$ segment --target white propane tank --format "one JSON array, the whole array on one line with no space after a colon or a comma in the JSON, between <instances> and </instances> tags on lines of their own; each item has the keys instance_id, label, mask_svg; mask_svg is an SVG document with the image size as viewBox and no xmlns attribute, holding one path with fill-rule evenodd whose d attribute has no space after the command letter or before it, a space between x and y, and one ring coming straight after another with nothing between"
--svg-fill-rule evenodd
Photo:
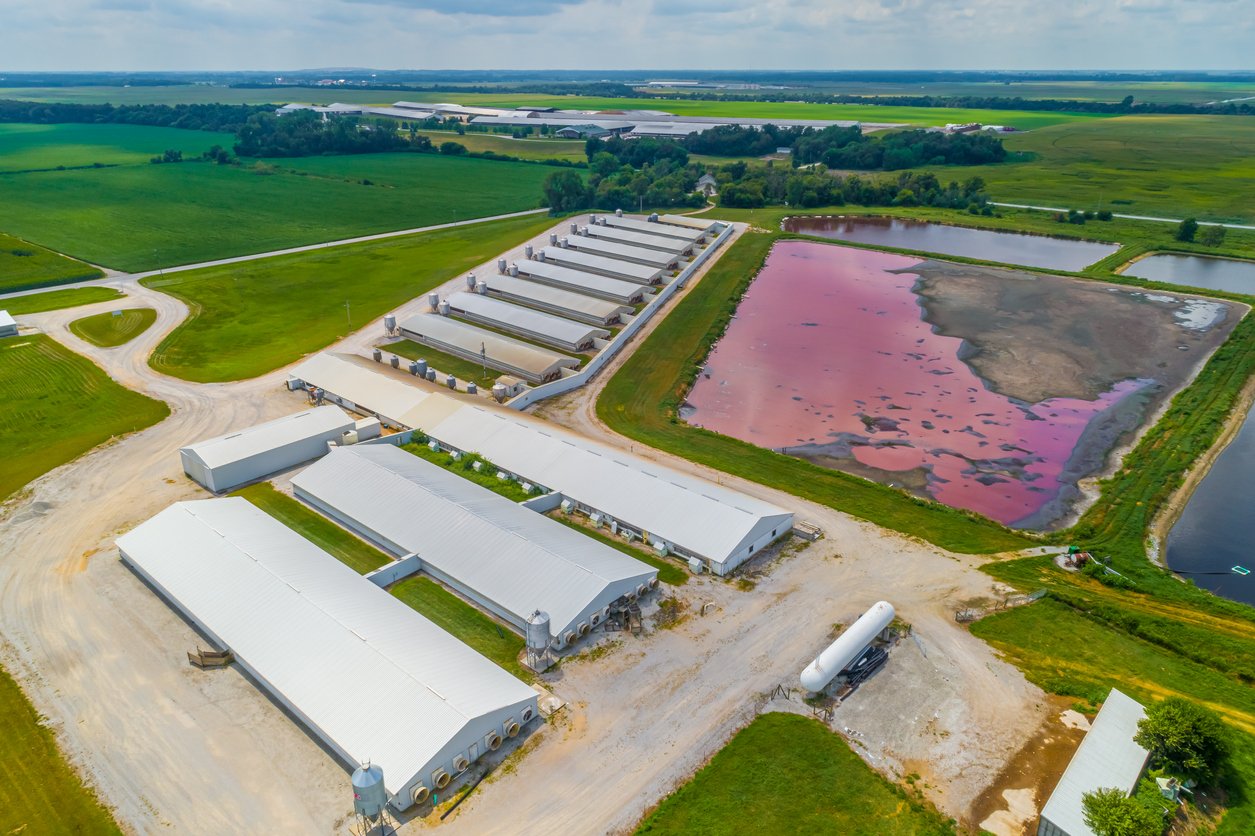
<instances>
[{"instance_id":1,"label":"white propane tank","mask_svg":"<svg viewBox=\"0 0 1255 836\"><path fill-rule=\"evenodd\" d=\"M895 611L892 605L884 601L876 603L848 628L803 670L800 679L802 686L812 692L819 692L829 684L835 676L860 655L863 651L894 619Z\"/></svg>"}]
</instances>

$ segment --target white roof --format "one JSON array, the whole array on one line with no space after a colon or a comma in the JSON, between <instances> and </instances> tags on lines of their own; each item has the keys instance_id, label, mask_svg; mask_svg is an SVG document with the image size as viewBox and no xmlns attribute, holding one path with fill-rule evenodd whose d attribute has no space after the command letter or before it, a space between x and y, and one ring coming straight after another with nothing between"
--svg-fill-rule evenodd
<instances>
[{"instance_id":1,"label":"white roof","mask_svg":"<svg viewBox=\"0 0 1255 836\"><path fill-rule=\"evenodd\" d=\"M603 321L619 315L632 313L632 308L612 301L507 275L492 275L484 280L490 293L495 292L595 318Z\"/></svg>"},{"instance_id":2,"label":"white roof","mask_svg":"<svg viewBox=\"0 0 1255 836\"><path fill-rule=\"evenodd\" d=\"M544 279L570 287L576 287L617 300L626 302L642 298L645 292L645 287L639 283L623 279L616 279L556 264L551 261L524 260L517 263L518 270L522 274Z\"/></svg>"},{"instance_id":3,"label":"white roof","mask_svg":"<svg viewBox=\"0 0 1255 836\"><path fill-rule=\"evenodd\" d=\"M699 231L704 234L709 232L722 222L708 219L672 214L662 214L659 219L659 223L674 226L680 226ZM712 176L705 174L702 179L709 178L714 181Z\"/></svg>"},{"instance_id":4,"label":"white roof","mask_svg":"<svg viewBox=\"0 0 1255 836\"><path fill-rule=\"evenodd\" d=\"M330 353L320 353L310 357L292 369L290 375L394 421L405 426L413 426L411 414L431 393L390 376L379 369L372 368L366 359Z\"/></svg>"},{"instance_id":5,"label":"white roof","mask_svg":"<svg viewBox=\"0 0 1255 836\"><path fill-rule=\"evenodd\" d=\"M717 126L713 124L695 123L651 122L638 122L627 135L632 136L654 136L683 137L693 133L702 133Z\"/></svg>"},{"instance_id":6,"label":"white roof","mask_svg":"<svg viewBox=\"0 0 1255 836\"><path fill-rule=\"evenodd\" d=\"M650 235L679 239L688 242L693 242L702 237L704 233L687 227L659 222L652 222L635 218L617 216L613 214L599 215L607 226Z\"/></svg>"},{"instance_id":7,"label":"white roof","mask_svg":"<svg viewBox=\"0 0 1255 836\"><path fill-rule=\"evenodd\" d=\"M338 430L345 431L352 429L355 423L344 411L332 404L300 412L234 432L188 445L181 449L197 456L207 467L214 468L244 460L289 444L315 438Z\"/></svg>"},{"instance_id":8,"label":"white roof","mask_svg":"<svg viewBox=\"0 0 1255 836\"><path fill-rule=\"evenodd\" d=\"M401 331L417 338L449 348L464 355L480 357L481 348L489 360L538 378L544 377L563 367L578 368L579 362L575 359L544 348L520 341L437 314L433 313L412 316L400 324Z\"/></svg>"},{"instance_id":9,"label":"white roof","mask_svg":"<svg viewBox=\"0 0 1255 836\"><path fill-rule=\"evenodd\" d=\"M12 326L16 326L16 320L9 314L7 310L0 310L0 327Z\"/></svg>"},{"instance_id":10,"label":"white roof","mask_svg":"<svg viewBox=\"0 0 1255 836\"><path fill-rule=\"evenodd\" d=\"M447 297L450 307L456 310L500 326L506 330L519 330L549 337L562 342L577 345L595 338L604 338L610 335L606 330L510 303L484 295L458 290Z\"/></svg>"},{"instance_id":11,"label":"white roof","mask_svg":"<svg viewBox=\"0 0 1255 836\"><path fill-rule=\"evenodd\" d=\"M542 250L546 260L552 261L592 271L607 273L614 277L647 284L657 280L664 272L662 268L628 262L596 255L567 248L548 246ZM523 271L523 263L518 263L519 269Z\"/></svg>"},{"instance_id":12,"label":"white roof","mask_svg":"<svg viewBox=\"0 0 1255 836\"><path fill-rule=\"evenodd\" d=\"M587 251L599 255L633 261L640 261L644 263L665 268L669 267L680 259L680 255L674 251L667 252L610 240L604 238L579 235L572 235L567 238L570 248Z\"/></svg>"},{"instance_id":13,"label":"white roof","mask_svg":"<svg viewBox=\"0 0 1255 836\"><path fill-rule=\"evenodd\" d=\"M490 410L468 404L452 413L445 412L420 427L434 438L465 451L478 453L504 468L546 486L695 553L720 562L789 520L790 513L772 504L594 442L559 427L504 410Z\"/></svg>"},{"instance_id":14,"label":"white roof","mask_svg":"<svg viewBox=\"0 0 1255 836\"><path fill-rule=\"evenodd\" d=\"M1134 741L1138 723L1146 714L1143 706L1118 690L1112 689L1096 718L1041 812L1041 816L1072 836L1094 836L1093 831L1085 824L1082 803L1083 795L1100 788L1115 788L1131 794L1150 753Z\"/></svg>"},{"instance_id":15,"label":"white roof","mask_svg":"<svg viewBox=\"0 0 1255 836\"><path fill-rule=\"evenodd\" d=\"M387 107L368 107L363 110L368 114L419 120L424 120L433 117L434 113L427 111L415 110L407 108Z\"/></svg>"},{"instance_id":16,"label":"white roof","mask_svg":"<svg viewBox=\"0 0 1255 836\"><path fill-rule=\"evenodd\" d=\"M671 253L677 253L693 246L693 242L663 235L650 234L632 229L619 228L609 225L590 225L587 229L590 236L639 247L650 248ZM571 236L577 238L581 236Z\"/></svg>"},{"instance_id":17,"label":"white roof","mask_svg":"<svg viewBox=\"0 0 1255 836\"><path fill-rule=\"evenodd\" d=\"M241 497L176 503L116 541L125 558L193 620L224 645L268 688L336 749L352 765L369 760L383 768L389 792L397 792L474 718L535 698L534 691L419 614Z\"/></svg>"},{"instance_id":18,"label":"white roof","mask_svg":"<svg viewBox=\"0 0 1255 836\"><path fill-rule=\"evenodd\" d=\"M391 444L339 448L292 479L299 496L307 495L420 559L425 567L450 578L513 614L519 625L537 608L550 614L552 636L559 637L595 605L597 610L655 576L657 570L597 541Z\"/></svg>"}]
</instances>

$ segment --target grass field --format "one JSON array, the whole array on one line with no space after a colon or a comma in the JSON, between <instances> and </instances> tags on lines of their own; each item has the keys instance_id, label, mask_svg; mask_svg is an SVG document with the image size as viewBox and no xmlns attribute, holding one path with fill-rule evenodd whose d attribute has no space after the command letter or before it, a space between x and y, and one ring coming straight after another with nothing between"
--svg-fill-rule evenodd
<instances>
[{"instance_id":1,"label":"grass field","mask_svg":"<svg viewBox=\"0 0 1255 836\"><path fill-rule=\"evenodd\" d=\"M172 146L190 152L223 137L195 131L123 126L126 130L122 154L143 159L110 167L0 175L0 204L5 206L4 231L87 261L123 270L136 271L409 228L537 208L541 203L541 185L551 167L424 154L388 154L317 157L222 166L197 161L159 165L148 164L147 157ZM79 146L59 143L66 135L55 132L34 135L46 142L37 152L52 159ZM114 137L111 125L69 126Z\"/></svg>"},{"instance_id":2,"label":"grass field","mask_svg":"<svg viewBox=\"0 0 1255 836\"><path fill-rule=\"evenodd\" d=\"M5 466L0 469L0 501L8 497L30 481L114 437L150 426L170 415L167 405L126 389L113 382L97 366L43 335L30 335L0 341L0 391L6 395L0 407L0 433L4 440Z\"/></svg>"},{"instance_id":3,"label":"grass field","mask_svg":"<svg viewBox=\"0 0 1255 836\"><path fill-rule=\"evenodd\" d=\"M379 346L387 360L389 354L395 354L399 357L411 360L425 359L430 367L438 372L437 382L444 384L444 377L451 374L460 381L472 381L481 387L491 387L501 372L489 366L485 374L483 365L446 353L408 339L404 339Z\"/></svg>"},{"instance_id":4,"label":"grass field","mask_svg":"<svg viewBox=\"0 0 1255 836\"><path fill-rule=\"evenodd\" d=\"M277 490L268 482L260 482L235 491L231 495L242 497L298 533L354 570L362 574L372 571L390 562L391 558L378 549L332 522L294 498Z\"/></svg>"},{"instance_id":5,"label":"grass field","mask_svg":"<svg viewBox=\"0 0 1255 836\"><path fill-rule=\"evenodd\" d=\"M14 237L0 233L0 293L10 292L97 278L104 274L92 266Z\"/></svg>"},{"instance_id":6,"label":"grass field","mask_svg":"<svg viewBox=\"0 0 1255 836\"><path fill-rule=\"evenodd\" d=\"M197 156L216 144L230 149L234 142L233 134L118 124L32 124L9 123L0 125L0 174L65 168L148 164L151 157L168 149L182 150L185 156Z\"/></svg>"},{"instance_id":7,"label":"grass field","mask_svg":"<svg viewBox=\"0 0 1255 836\"><path fill-rule=\"evenodd\" d=\"M533 677L518 662L517 657L524 647L524 639L424 575L416 575L396 583L390 590L393 595L484 656L517 677L530 682Z\"/></svg>"},{"instance_id":8,"label":"grass field","mask_svg":"<svg viewBox=\"0 0 1255 836\"><path fill-rule=\"evenodd\" d=\"M50 731L12 678L0 667L0 834L118 834L120 830L92 791L87 788L63 758Z\"/></svg>"},{"instance_id":9,"label":"grass field","mask_svg":"<svg viewBox=\"0 0 1255 836\"><path fill-rule=\"evenodd\" d=\"M451 453L442 450L438 452L432 450L425 444L410 443L402 447L406 451L504 497L513 502L522 502L534 496L524 491L518 482L511 480L504 480L496 478L496 468L487 463L480 472L475 471L471 465L476 461L487 461L474 453L454 461Z\"/></svg>"},{"instance_id":10,"label":"grass field","mask_svg":"<svg viewBox=\"0 0 1255 836\"><path fill-rule=\"evenodd\" d=\"M561 513L548 515L553 519L629 556L658 570L658 577L661 582L676 586L687 584L691 574L674 561L661 558L646 549L634 546L621 539L609 536L586 525L580 523Z\"/></svg>"},{"instance_id":11,"label":"grass field","mask_svg":"<svg viewBox=\"0 0 1255 836\"><path fill-rule=\"evenodd\" d=\"M538 138L516 139L508 135L472 132L459 135L453 131L419 131L418 134L428 137L434 145L438 146L444 142L453 141L465 146L470 152L479 153L487 151L528 160L567 160L573 162L585 162L587 158L584 151L585 143L581 140L546 139Z\"/></svg>"},{"instance_id":12,"label":"grass field","mask_svg":"<svg viewBox=\"0 0 1255 836\"><path fill-rule=\"evenodd\" d=\"M158 346L149 363L163 373L202 383L250 378L292 362L335 341L397 305L484 261L553 224L546 215L534 215L410 236L370 242L146 279L143 283L186 301L192 314Z\"/></svg>"},{"instance_id":13,"label":"grass field","mask_svg":"<svg viewBox=\"0 0 1255 836\"><path fill-rule=\"evenodd\" d=\"M637 834L683 834L687 836L721 836L737 834L840 834L844 836L929 836L955 833L953 824L925 802L876 773L854 753L846 741L815 719L792 714L769 713L758 716L686 784L666 798L639 826Z\"/></svg>"},{"instance_id":14,"label":"grass field","mask_svg":"<svg viewBox=\"0 0 1255 836\"><path fill-rule=\"evenodd\" d=\"M88 342L101 347L113 347L121 345L138 336L154 323L156 318L156 311L150 308L139 308L99 314L79 319L70 323L69 328L75 335Z\"/></svg>"},{"instance_id":15,"label":"grass field","mask_svg":"<svg viewBox=\"0 0 1255 836\"><path fill-rule=\"evenodd\" d=\"M126 297L120 292L108 287L87 287L52 291L0 300L0 309L7 310L13 315L38 313L53 310L57 310L112 300L120 300Z\"/></svg>"}]
</instances>

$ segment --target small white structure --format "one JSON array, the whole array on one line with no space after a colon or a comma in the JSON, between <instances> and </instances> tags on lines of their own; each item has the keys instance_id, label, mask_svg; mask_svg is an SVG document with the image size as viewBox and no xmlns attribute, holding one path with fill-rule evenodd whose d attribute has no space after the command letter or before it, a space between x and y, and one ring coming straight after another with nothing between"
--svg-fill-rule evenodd
<instances>
[{"instance_id":1,"label":"small white structure","mask_svg":"<svg viewBox=\"0 0 1255 836\"><path fill-rule=\"evenodd\" d=\"M14 318L9 314L7 310L0 310L0 338L18 336L18 327Z\"/></svg>"},{"instance_id":2,"label":"small white structure","mask_svg":"<svg viewBox=\"0 0 1255 836\"><path fill-rule=\"evenodd\" d=\"M1139 721L1146 716L1142 704L1113 688L1040 814L1037 836L1094 836L1093 831L1085 824L1082 802L1085 794L1101 788L1115 788L1127 793L1133 793L1150 753L1134 741Z\"/></svg>"},{"instance_id":3,"label":"small white structure","mask_svg":"<svg viewBox=\"0 0 1255 836\"><path fill-rule=\"evenodd\" d=\"M800 679L802 686L812 692L820 692L844 669L859 656L884 629L889 626L895 616L894 607L887 602L881 601L875 604L849 627L803 670Z\"/></svg>"},{"instance_id":4,"label":"small white structure","mask_svg":"<svg viewBox=\"0 0 1255 836\"><path fill-rule=\"evenodd\" d=\"M368 759L382 770L390 805L400 811L425 800L487 751L494 750L537 715L536 692L379 587L240 497L176 503L117 540L122 559L220 649L231 649L239 666L334 753L346 768L355 769Z\"/></svg>"},{"instance_id":5,"label":"small white structure","mask_svg":"<svg viewBox=\"0 0 1255 836\"><path fill-rule=\"evenodd\" d=\"M184 473L212 492L223 492L316 458L326 453L328 442L339 442L345 433L355 430L355 421L336 406L323 406L300 412L242 430L195 443L179 449Z\"/></svg>"}]
</instances>

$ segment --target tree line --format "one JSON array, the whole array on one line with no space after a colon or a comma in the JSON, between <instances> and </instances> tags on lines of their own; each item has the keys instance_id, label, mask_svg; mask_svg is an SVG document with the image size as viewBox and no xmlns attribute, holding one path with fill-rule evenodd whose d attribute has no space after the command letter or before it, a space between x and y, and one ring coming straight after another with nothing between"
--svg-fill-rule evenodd
<instances>
[{"instance_id":1,"label":"tree line","mask_svg":"<svg viewBox=\"0 0 1255 836\"><path fill-rule=\"evenodd\" d=\"M236 133L253 115L273 111L274 105L201 104L166 105L162 104L121 105L103 104L43 103L4 99L0 101L0 123L13 123L17 122L43 124L70 123L100 124L105 123L124 124Z\"/></svg>"}]
</instances>

